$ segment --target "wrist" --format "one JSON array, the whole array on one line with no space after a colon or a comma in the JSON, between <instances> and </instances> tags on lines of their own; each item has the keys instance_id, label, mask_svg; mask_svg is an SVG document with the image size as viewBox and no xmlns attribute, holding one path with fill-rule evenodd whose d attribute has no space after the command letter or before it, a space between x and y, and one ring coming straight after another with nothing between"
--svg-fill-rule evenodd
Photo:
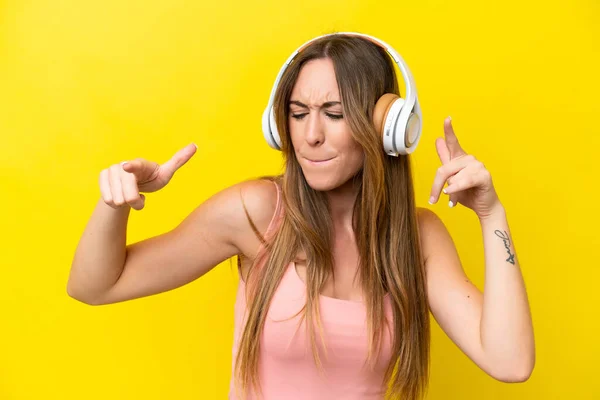
<instances>
[{"instance_id":1,"label":"wrist","mask_svg":"<svg viewBox=\"0 0 600 400\"><path fill-rule=\"evenodd\" d=\"M506 218L506 211L503 205L499 202L497 202L489 211L482 215L478 215L480 222L486 222L491 220L495 220L502 219Z\"/></svg>"}]
</instances>

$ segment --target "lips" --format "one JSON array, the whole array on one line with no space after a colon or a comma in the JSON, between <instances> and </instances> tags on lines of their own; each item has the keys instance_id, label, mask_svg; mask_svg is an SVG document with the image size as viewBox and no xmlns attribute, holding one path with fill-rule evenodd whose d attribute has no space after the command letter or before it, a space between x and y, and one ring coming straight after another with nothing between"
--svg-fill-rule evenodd
<instances>
[{"instance_id":1,"label":"lips","mask_svg":"<svg viewBox=\"0 0 600 400\"><path fill-rule=\"evenodd\" d=\"M315 163L328 161L334 158L334 157L329 158L317 159L313 159L307 158L305 157L306 160L310 162L314 162Z\"/></svg>"},{"instance_id":2,"label":"lips","mask_svg":"<svg viewBox=\"0 0 600 400\"><path fill-rule=\"evenodd\" d=\"M336 158L334 157L330 158L328 158L313 160L306 158L304 158L305 162L305 165L316 168L325 168L330 165L331 165L332 160Z\"/></svg>"}]
</instances>

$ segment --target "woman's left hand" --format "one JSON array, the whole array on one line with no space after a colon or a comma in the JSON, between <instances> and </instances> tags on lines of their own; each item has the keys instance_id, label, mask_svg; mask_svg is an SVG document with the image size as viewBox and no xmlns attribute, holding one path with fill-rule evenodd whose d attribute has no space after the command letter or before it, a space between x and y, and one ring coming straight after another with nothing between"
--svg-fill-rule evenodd
<instances>
[{"instance_id":1,"label":"woman's left hand","mask_svg":"<svg viewBox=\"0 0 600 400\"><path fill-rule=\"evenodd\" d=\"M445 140L439 137L435 142L438 155L442 163L437 171L431 191L430 205L436 203L446 182L449 186L442 191L450 196L449 206L452 207L459 203L473 210L481 220L493 214L502 207L492 182L491 174L485 167L483 163L464 151L460 145L452 127L451 118L447 117L444 121Z\"/></svg>"}]
</instances>

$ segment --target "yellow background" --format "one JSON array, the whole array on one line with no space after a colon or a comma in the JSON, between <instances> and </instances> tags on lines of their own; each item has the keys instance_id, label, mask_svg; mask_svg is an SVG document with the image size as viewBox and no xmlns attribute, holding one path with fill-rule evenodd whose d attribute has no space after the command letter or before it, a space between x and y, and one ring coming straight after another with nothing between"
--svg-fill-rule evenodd
<instances>
[{"instance_id":1,"label":"yellow background","mask_svg":"<svg viewBox=\"0 0 600 400\"><path fill-rule=\"evenodd\" d=\"M227 261L203 278L172 292L120 304L98 307L86 306L66 296L66 283L75 246L99 195L98 174L103 168L126 159L142 157L162 162L193 140L200 150L164 191L149 195L143 212L132 212L128 241L136 241L170 230L210 194L243 179L281 171L280 154L270 149L262 138L260 118L276 73L291 51L308 39L327 32L351 30L365 32L387 41L405 57L415 77L424 115L423 139L414 158L418 204L436 210L454 236L466 272L481 289L484 282L483 249L478 222L473 212L463 207L449 209L444 200L432 207L426 203L438 162L433 140L443 134L442 119L450 114L463 147L486 163L506 209L531 301L537 345L537 364L531 379L523 384L502 384L485 375L433 324L432 373L428 399L600 399L598 325L599 267L598 194L600 6L597 1L432 1L264 2L220 1L32 1L0 0L0 209L2 222L0 284L0 399L226 399L230 374L233 305L237 274Z\"/></svg>"}]
</instances>

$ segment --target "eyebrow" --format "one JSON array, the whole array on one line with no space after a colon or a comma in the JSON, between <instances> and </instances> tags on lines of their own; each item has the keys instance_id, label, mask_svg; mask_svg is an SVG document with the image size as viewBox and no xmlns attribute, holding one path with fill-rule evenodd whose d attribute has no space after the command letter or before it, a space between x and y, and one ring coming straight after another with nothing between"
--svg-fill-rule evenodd
<instances>
[{"instance_id":1,"label":"eyebrow","mask_svg":"<svg viewBox=\"0 0 600 400\"><path fill-rule=\"evenodd\" d=\"M330 101L323 103L319 108L328 108L337 105L341 105L341 102L337 101ZM290 100L290 105L294 104L303 108L309 108L307 105L301 102L296 100L292 100L291 102Z\"/></svg>"}]
</instances>

